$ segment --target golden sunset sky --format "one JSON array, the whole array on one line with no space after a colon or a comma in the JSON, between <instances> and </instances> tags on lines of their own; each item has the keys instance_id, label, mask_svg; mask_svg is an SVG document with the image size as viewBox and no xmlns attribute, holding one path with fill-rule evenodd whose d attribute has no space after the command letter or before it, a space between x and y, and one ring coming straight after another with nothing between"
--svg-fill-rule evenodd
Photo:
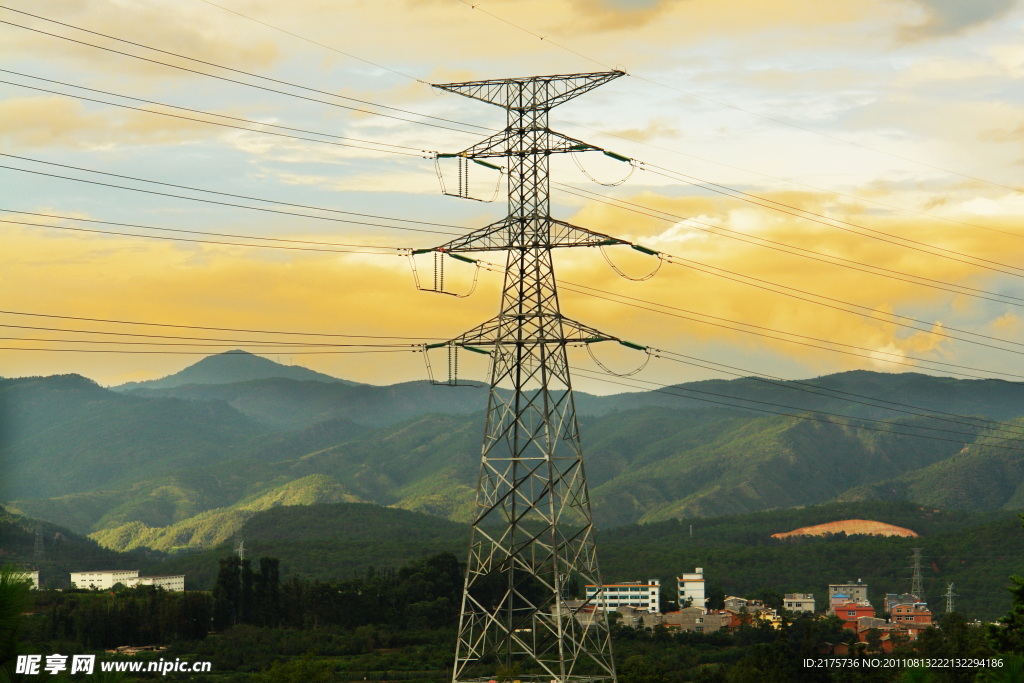
<instances>
[{"instance_id":1,"label":"golden sunset sky","mask_svg":"<svg viewBox=\"0 0 1024 683\"><path fill-rule=\"evenodd\" d=\"M594 248L556 254L559 280L674 308L675 317L563 290L563 314L630 341L776 376L800 378L856 369L1024 379L1021 315L1024 311L1024 4L1010 0L900 0L824 3L807 0L487 0L474 8L459 0L396 1L134 0L8 0L0 14L0 202L0 337L0 377L79 373L107 385L166 376L215 351L241 348L347 379L382 384L425 378L421 356L305 354L235 343L234 339L267 340L267 334L188 331L19 315L13 313L240 329L427 338L453 337L496 314L501 275L484 271L474 295L464 299L417 292L408 261L402 256L266 249L62 230L55 226L156 236L189 236L125 225L338 244L428 248L505 215L504 186L493 204L442 196L430 152L459 152L490 133L505 124L502 109L431 89L426 83L622 69L630 73L551 112L554 129L644 163L625 183L611 188L595 184L564 154L552 160L552 212L556 217L700 264L699 269L668 263L649 281L621 279ZM420 232L254 211L68 180L53 175L335 218L340 214L227 198L70 169L66 166L294 204L402 219ZM148 341L86 332L130 332L225 339L223 348L86 345L81 340ZM237 119L347 138L400 146L408 155L268 135ZM640 378L673 383L724 375L655 358ZM588 174L603 182L619 181L630 167L592 152L578 157ZM245 131L114 106L101 101L213 120L162 104L231 116ZM654 258L617 246L606 253L625 273L643 275L658 263ZM637 354L604 345L593 351L622 371L641 361ZM472 165L472 194L489 199L498 174ZM473 267L450 261L446 281L457 292L468 290ZM188 350L196 355L67 352L71 349ZM579 377L576 387L601 394L624 389ZM584 351L575 350L573 365L596 369ZM610 206L609 198L639 209L658 218ZM449 187L456 167L443 163ZM421 256L421 276L433 266Z\"/></svg>"}]
</instances>

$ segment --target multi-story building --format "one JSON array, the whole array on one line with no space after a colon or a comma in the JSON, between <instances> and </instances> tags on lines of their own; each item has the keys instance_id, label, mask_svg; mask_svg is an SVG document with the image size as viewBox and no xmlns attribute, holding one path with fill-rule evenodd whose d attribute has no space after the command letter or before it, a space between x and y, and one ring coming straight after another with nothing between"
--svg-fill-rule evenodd
<instances>
[{"instance_id":1,"label":"multi-story building","mask_svg":"<svg viewBox=\"0 0 1024 683\"><path fill-rule=\"evenodd\" d=\"M36 590L39 588L39 570L34 570L18 571L16 572L15 578L31 582L30 583L30 590Z\"/></svg>"},{"instance_id":2,"label":"multi-story building","mask_svg":"<svg viewBox=\"0 0 1024 683\"><path fill-rule=\"evenodd\" d=\"M138 581L139 570L103 570L101 571L71 572L70 576L72 585L77 588L86 589L109 590L119 583L125 586L132 586Z\"/></svg>"},{"instance_id":3,"label":"multi-story building","mask_svg":"<svg viewBox=\"0 0 1024 683\"><path fill-rule=\"evenodd\" d=\"M810 612L813 613L815 609L815 603L813 594L796 593L786 594L783 605L785 609L791 612L798 613Z\"/></svg>"},{"instance_id":4,"label":"multi-story building","mask_svg":"<svg viewBox=\"0 0 1024 683\"><path fill-rule=\"evenodd\" d=\"M918 596L908 593L902 594L887 594L885 597L885 611L891 615L896 605L912 605L921 602Z\"/></svg>"},{"instance_id":5,"label":"multi-story building","mask_svg":"<svg viewBox=\"0 0 1024 683\"><path fill-rule=\"evenodd\" d=\"M855 583L849 582L846 584L829 584L829 601L833 603L835 597L844 596L849 600L856 602L864 602L868 600L867 593L868 589L867 584L862 583L860 579Z\"/></svg>"},{"instance_id":6,"label":"multi-story building","mask_svg":"<svg viewBox=\"0 0 1024 683\"><path fill-rule=\"evenodd\" d=\"M586 595L588 600L594 600L599 606L607 611L613 611L622 606L645 609L653 613L660 613L660 579L651 579L646 582L628 582L602 585L599 597L596 585L590 584L586 585Z\"/></svg>"},{"instance_id":7,"label":"multi-story building","mask_svg":"<svg viewBox=\"0 0 1024 683\"><path fill-rule=\"evenodd\" d=\"M184 592L184 575L145 577L140 577L138 570L101 570L103 571L71 572L71 582L74 587L88 589L109 590L118 584L128 587L139 585L153 585L169 591Z\"/></svg>"},{"instance_id":8,"label":"multi-story building","mask_svg":"<svg viewBox=\"0 0 1024 683\"><path fill-rule=\"evenodd\" d=\"M184 592L184 575L168 575L163 576L139 577L136 585L150 585L162 588L165 590L175 592Z\"/></svg>"},{"instance_id":9,"label":"multi-story building","mask_svg":"<svg viewBox=\"0 0 1024 683\"><path fill-rule=\"evenodd\" d=\"M874 609L868 601L857 602L849 601L842 604L832 604L829 611L840 617L843 621L843 628L852 630L858 632L858 620L863 617L874 617Z\"/></svg>"},{"instance_id":10,"label":"multi-story building","mask_svg":"<svg viewBox=\"0 0 1024 683\"><path fill-rule=\"evenodd\" d=\"M932 615L926 603L916 602L912 604L894 604L890 613L892 620L897 623L902 623L906 626L908 621L915 625L930 625L932 622Z\"/></svg>"},{"instance_id":11,"label":"multi-story building","mask_svg":"<svg viewBox=\"0 0 1024 683\"><path fill-rule=\"evenodd\" d=\"M697 566L694 573L684 573L677 578L677 597L680 608L685 607L688 600L690 600L690 606L695 607L704 608L706 604L705 582L703 572L703 568Z\"/></svg>"}]
</instances>

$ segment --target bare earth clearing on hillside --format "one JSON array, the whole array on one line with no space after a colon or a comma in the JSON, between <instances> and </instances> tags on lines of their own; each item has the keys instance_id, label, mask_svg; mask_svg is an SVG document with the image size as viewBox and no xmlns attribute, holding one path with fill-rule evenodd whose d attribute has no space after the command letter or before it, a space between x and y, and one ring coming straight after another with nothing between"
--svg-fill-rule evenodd
<instances>
[{"instance_id":1,"label":"bare earth clearing on hillside","mask_svg":"<svg viewBox=\"0 0 1024 683\"><path fill-rule=\"evenodd\" d=\"M773 538L783 539L795 536L819 536L844 532L848 535L858 534L863 535L876 535L890 537L895 536L916 538L919 534L909 529L871 520L854 519L833 522L812 526L799 528L792 531L773 534Z\"/></svg>"}]
</instances>

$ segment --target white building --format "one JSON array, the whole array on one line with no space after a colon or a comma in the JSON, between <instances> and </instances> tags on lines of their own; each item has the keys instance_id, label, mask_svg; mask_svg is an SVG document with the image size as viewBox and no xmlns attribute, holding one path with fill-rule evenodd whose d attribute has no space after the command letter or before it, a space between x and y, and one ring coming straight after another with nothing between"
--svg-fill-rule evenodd
<instances>
[{"instance_id":1,"label":"white building","mask_svg":"<svg viewBox=\"0 0 1024 683\"><path fill-rule=\"evenodd\" d=\"M687 600L692 599L691 607L706 608L705 582L703 572L703 568L697 567L694 573L684 573L677 578L677 583L678 603L681 609L685 606Z\"/></svg>"},{"instance_id":2,"label":"white building","mask_svg":"<svg viewBox=\"0 0 1024 683\"><path fill-rule=\"evenodd\" d=\"M20 571L16 570L15 579L19 579L29 581L31 585L31 590L37 590L39 587L39 570L31 571Z\"/></svg>"},{"instance_id":3,"label":"white building","mask_svg":"<svg viewBox=\"0 0 1024 683\"><path fill-rule=\"evenodd\" d=\"M71 582L74 587L82 589L88 589L109 590L119 583L125 586L134 586L138 579L139 570L105 570L101 571L71 572Z\"/></svg>"},{"instance_id":4,"label":"white building","mask_svg":"<svg viewBox=\"0 0 1024 683\"><path fill-rule=\"evenodd\" d=\"M184 592L184 575L145 577L140 577L138 570L104 570L102 571L78 572L71 572L71 582L74 587L88 589L109 590L119 583L126 587L132 587L138 585L152 585L171 591Z\"/></svg>"},{"instance_id":5,"label":"white building","mask_svg":"<svg viewBox=\"0 0 1024 683\"><path fill-rule=\"evenodd\" d=\"M813 594L794 593L792 594L785 594L784 607L788 611L797 613L810 612L814 613L815 605Z\"/></svg>"},{"instance_id":6,"label":"white building","mask_svg":"<svg viewBox=\"0 0 1024 683\"><path fill-rule=\"evenodd\" d=\"M136 585L150 585L162 588L167 591L184 592L184 575L169 575L165 576L139 577Z\"/></svg>"},{"instance_id":7,"label":"white building","mask_svg":"<svg viewBox=\"0 0 1024 683\"><path fill-rule=\"evenodd\" d=\"M614 611L623 606L645 609L654 613L660 613L660 579L651 579L646 582L629 582L603 585L600 597L596 585L591 584L586 586L587 599L592 600L600 607L607 611Z\"/></svg>"}]
</instances>

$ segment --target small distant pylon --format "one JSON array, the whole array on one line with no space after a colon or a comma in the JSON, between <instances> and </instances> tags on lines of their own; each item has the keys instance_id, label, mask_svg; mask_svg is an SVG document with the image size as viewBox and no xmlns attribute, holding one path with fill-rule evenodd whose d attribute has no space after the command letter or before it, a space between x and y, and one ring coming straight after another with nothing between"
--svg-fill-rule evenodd
<instances>
[{"instance_id":1,"label":"small distant pylon","mask_svg":"<svg viewBox=\"0 0 1024 683\"><path fill-rule=\"evenodd\" d=\"M946 599L946 612L951 613L955 611L954 604L954 598L959 596L953 592L954 585L952 582L948 584L947 591L944 595Z\"/></svg>"},{"instance_id":2,"label":"small distant pylon","mask_svg":"<svg viewBox=\"0 0 1024 683\"><path fill-rule=\"evenodd\" d=\"M240 539L235 546L235 553L238 555L240 562L245 560L245 556L244 539Z\"/></svg>"},{"instance_id":3,"label":"small distant pylon","mask_svg":"<svg viewBox=\"0 0 1024 683\"><path fill-rule=\"evenodd\" d=\"M41 522L37 521L35 527L34 559L37 562L41 562L44 558L44 544L42 527Z\"/></svg>"},{"instance_id":4,"label":"small distant pylon","mask_svg":"<svg viewBox=\"0 0 1024 683\"><path fill-rule=\"evenodd\" d=\"M913 548L913 554L912 558L913 564L912 568L913 570L911 593L916 597L919 602L926 602L923 587L923 579L921 571L921 563L923 558L921 554L923 548Z\"/></svg>"}]
</instances>

